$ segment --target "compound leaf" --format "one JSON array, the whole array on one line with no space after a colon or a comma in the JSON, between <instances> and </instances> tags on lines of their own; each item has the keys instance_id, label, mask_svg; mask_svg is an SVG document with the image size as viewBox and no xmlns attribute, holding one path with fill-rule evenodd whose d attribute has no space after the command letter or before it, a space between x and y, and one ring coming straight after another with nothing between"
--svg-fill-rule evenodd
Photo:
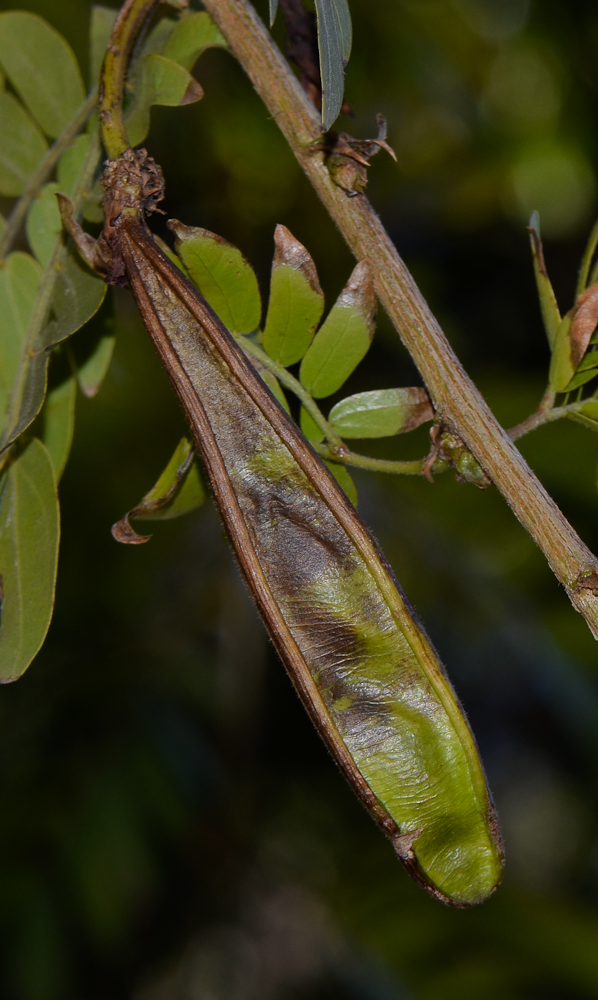
<instances>
[{"instance_id":1,"label":"compound leaf","mask_svg":"<svg viewBox=\"0 0 598 1000\"><path fill-rule=\"evenodd\" d=\"M167 58L177 63L188 71L192 69L197 60L206 49L212 47L227 47L226 41L207 12L192 12L182 17L175 25L167 41L162 54Z\"/></svg>"},{"instance_id":2,"label":"compound leaf","mask_svg":"<svg viewBox=\"0 0 598 1000\"><path fill-rule=\"evenodd\" d=\"M330 395L339 389L367 353L374 335L376 307L371 268L369 261L362 261L354 270L349 281L315 337L303 359L300 371L301 382L316 399Z\"/></svg>"},{"instance_id":3,"label":"compound leaf","mask_svg":"<svg viewBox=\"0 0 598 1000\"><path fill-rule=\"evenodd\" d=\"M29 180L47 151L47 143L41 132L20 103L13 95L7 92L0 92L0 194L11 197L16 197L23 193Z\"/></svg>"},{"instance_id":4,"label":"compound leaf","mask_svg":"<svg viewBox=\"0 0 598 1000\"><path fill-rule=\"evenodd\" d=\"M106 293L106 286L104 280L89 269L75 252L68 252L64 266L59 273L54 292L52 306L55 317L46 327L43 333L43 341L46 348L54 345L67 338L87 322L98 311Z\"/></svg>"},{"instance_id":5,"label":"compound leaf","mask_svg":"<svg viewBox=\"0 0 598 1000\"><path fill-rule=\"evenodd\" d=\"M56 242L62 231L62 225L56 197L56 193L60 188L58 183L51 182L43 186L32 203L27 216L26 229L27 239L32 250L42 267L47 267L55 248Z\"/></svg>"},{"instance_id":6,"label":"compound leaf","mask_svg":"<svg viewBox=\"0 0 598 1000\"><path fill-rule=\"evenodd\" d=\"M69 455L73 437L77 383L76 377L72 375L48 391L42 412L43 429L42 438L52 462L57 483L59 481L67 461Z\"/></svg>"},{"instance_id":7,"label":"compound leaf","mask_svg":"<svg viewBox=\"0 0 598 1000\"><path fill-rule=\"evenodd\" d=\"M170 220L168 225L176 237L175 247L193 281L230 332L236 334L248 334L258 327L261 315L261 302L256 275L240 251L221 237L204 229L186 226L176 220Z\"/></svg>"},{"instance_id":8,"label":"compound leaf","mask_svg":"<svg viewBox=\"0 0 598 1000\"><path fill-rule=\"evenodd\" d=\"M57 179L60 191L70 197L73 195L78 181L84 169L91 145L91 137L85 133L81 133L63 154L58 164Z\"/></svg>"},{"instance_id":9,"label":"compound leaf","mask_svg":"<svg viewBox=\"0 0 598 1000\"><path fill-rule=\"evenodd\" d=\"M175 18L165 17L159 20L148 34L143 43L142 49L140 54L142 57L149 54L164 54L164 49L171 34L176 24Z\"/></svg>"},{"instance_id":10,"label":"compound leaf","mask_svg":"<svg viewBox=\"0 0 598 1000\"><path fill-rule=\"evenodd\" d=\"M77 379L80 389L86 397L91 398L96 395L107 373L112 357L116 340L114 334L103 334L98 340L94 350L84 363L77 370Z\"/></svg>"},{"instance_id":11,"label":"compound leaf","mask_svg":"<svg viewBox=\"0 0 598 1000\"><path fill-rule=\"evenodd\" d=\"M42 272L39 264L28 254L17 251L9 255L0 269L0 426L4 421L13 385L17 375Z\"/></svg>"},{"instance_id":12,"label":"compound leaf","mask_svg":"<svg viewBox=\"0 0 598 1000\"><path fill-rule=\"evenodd\" d=\"M85 220L94 223L103 223L104 219L103 202L104 190L97 181L92 188L89 194L84 200L81 207L82 215Z\"/></svg>"},{"instance_id":13,"label":"compound leaf","mask_svg":"<svg viewBox=\"0 0 598 1000\"><path fill-rule=\"evenodd\" d=\"M148 134L150 122L150 109L152 105L178 106L193 103L203 96L202 88L189 72L177 63L158 54L152 53L141 58L138 63L135 78L134 98L126 116L126 126L131 146L136 146L144 140Z\"/></svg>"},{"instance_id":14,"label":"compound leaf","mask_svg":"<svg viewBox=\"0 0 598 1000\"><path fill-rule=\"evenodd\" d=\"M0 631L0 679L4 682L15 680L24 672L41 646L49 627L53 606L59 538L59 512L55 474L49 454L43 443L34 437L9 465L0 482L0 573L2 581L2 597Z\"/></svg>"},{"instance_id":15,"label":"compound leaf","mask_svg":"<svg viewBox=\"0 0 598 1000\"><path fill-rule=\"evenodd\" d=\"M263 346L270 356L285 366L292 365L304 356L311 343L324 308L324 296L320 286L315 265L306 248L283 225L278 225L275 232L275 252L272 269L268 310L264 333Z\"/></svg>"},{"instance_id":16,"label":"compound leaf","mask_svg":"<svg viewBox=\"0 0 598 1000\"><path fill-rule=\"evenodd\" d=\"M49 349L75 332L94 315L103 300L106 290L104 281L88 269L78 256L70 252L58 274L54 289L52 307L55 317L43 327L35 342L24 341L21 346L17 372L11 381L14 390L11 395L9 416L2 437L1 446L4 447L14 440L29 424L40 410L46 389ZM34 297L30 305L30 317L35 301Z\"/></svg>"},{"instance_id":17,"label":"compound leaf","mask_svg":"<svg viewBox=\"0 0 598 1000\"><path fill-rule=\"evenodd\" d=\"M332 408L328 418L334 429L343 438L374 438L390 436L400 433L407 433L425 422L433 419L434 412L427 394L423 388L411 387L364 392L356 394L342 400Z\"/></svg>"},{"instance_id":18,"label":"compound leaf","mask_svg":"<svg viewBox=\"0 0 598 1000\"><path fill-rule=\"evenodd\" d=\"M79 68L73 51L64 38L41 17L25 11L11 11L0 14L0 62L10 81L28 109L46 134L55 139L69 122L85 99L85 91Z\"/></svg>"},{"instance_id":19,"label":"compound leaf","mask_svg":"<svg viewBox=\"0 0 598 1000\"><path fill-rule=\"evenodd\" d=\"M49 263L57 242L63 230L56 194L59 191L71 197L85 165L91 145L91 137L86 134L80 134L62 156L58 164L57 181L44 185L32 203L27 216L26 230L28 241L35 255L45 269Z\"/></svg>"}]
</instances>

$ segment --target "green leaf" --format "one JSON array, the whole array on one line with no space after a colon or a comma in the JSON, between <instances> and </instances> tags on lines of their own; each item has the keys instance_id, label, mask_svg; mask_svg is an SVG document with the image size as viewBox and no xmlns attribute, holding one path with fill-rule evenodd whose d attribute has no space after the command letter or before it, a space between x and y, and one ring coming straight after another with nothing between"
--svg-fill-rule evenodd
<instances>
[{"instance_id":1,"label":"green leaf","mask_svg":"<svg viewBox=\"0 0 598 1000\"><path fill-rule=\"evenodd\" d=\"M290 414L290 408L283 390L276 376L271 372L264 368L260 373L261 377L277 400L285 410L286 412Z\"/></svg>"},{"instance_id":2,"label":"green leaf","mask_svg":"<svg viewBox=\"0 0 598 1000\"><path fill-rule=\"evenodd\" d=\"M172 519L194 510L204 502L206 495L192 444L184 437L179 443L169 462L153 488L146 494L141 502L112 527L112 533L116 540L126 544L140 544L150 540L151 535L143 536L136 533L129 523L130 518L142 520L163 520Z\"/></svg>"},{"instance_id":3,"label":"green leaf","mask_svg":"<svg viewBox=\"0 0 598 1000\"><path fill-rule=\"evenodd\" d=\"M369 261L362 261L354 270L349 281L315 337L302 362L300 372L301 381L315 399L333 394L340 388L368 351L374 334L376 306L371 269Z\"/></svg>"},{"instance_id":4,"label":"green leaf","mask_svg":"<svg viewBox=\"0 0 598 1000\"><path fill-rule=\"evenodd\" d=\"M57 172L57 179L60 191L70 197L73 195L78 181L85 167L91 146L91 137L85 133L81 133L65 151L59 161Z\"/></svg>"},{"instance_id":5,"label":"green leaf","mask_svg":"<svg viewBox=\"0 0 598 1000\"><path fill-rule=\"evenodd\" d=\"M577 372L585 371L589 369L598 367L598 350L591 351L583 357L577 369Z\"/></svg>"},{"instance_id":6,"label":"green leaf","mask_svg":"<svg viewBox=\"0 0 598 1000\"><path fill-rule=\"evenodd\" d=\"M34 437L11 463L0 481L0 573L2 580L2 598L0 632L0 679L4 682L15 680L25 671L43 643L52 616L59 538L59 511L54 471L50 457L44 445Z\"/></svg>"},{"instance_id":7,"label":"green leaf","mask_svg":"<svg viewBox=\"0 0 598 1000\"><path fill-rule=\"evenodd\" d=\"M70 451L73 437L77 381L76 376L72 375L48 391L41 415L43 428L42 438L52 462L57 483L59 481L67 461Z\"/></svg>"},{"instance_id":8,"label":"green leaf","mask_svg":"<svg viewBox=\"0 0 598 1000\"><path fill-rule=\"evenodd\" d=\"M353 505L356 507L358 506L358 493L354 482L345 464L325 460L325 463Z\"/></svg>"},{"instance_id":9,"label":"green leaf","mask_svg":"<svg viewBox=\"0 0 598 1000\"><path fill-rule=\"evenodd\" d=\"M344 83L344 70L350 55L352 40L351 19L347 0L315 0L318 30L318 39L320 58L320 70L322 85L322 119L324 131L328 131L340 113L343 101Z\"/></svg>"},{"instance_id":10,"label":"green leaf","mask_svg":"<svg viewBox=\"0 0 598 1000\"><path fill-rule=\"evenodd\" d=\"M544 259L542 242L540 236L539 213L533 212L530 219L528 228L533 258L534 271L539 298L543 322L549 345L552 351L556 340L558 329L561 322L561 316L554 292L546 270Z\"/></svg>"},{"instance_id":11,"label":"green leaf","mask_svg":"<svg viewBox=\"0 0 598 1000\"><path fill-rule=\"evenodd\" d=\"M59 273L54 292L52 306L55 317L45 328L43 339L45 348L52 346L67 338L85 324L97 311L102 303L106 293L106 286L104 280L88 268L76 252L70 251L67 256L65 264Z\"/></svg>"},{"instance_id":12,"label":"green leaf","mask_svg":"<svg viewBox=\"0 0 598 1000\"><path fill-rule=\"evenodd\" d=\"M84 169L91 145L91 137L86 134L80 134L62 156L58 165L58 180L45 185L40 191L29 209L26 226L27 237L33 252L44 268L48 265L63 230L56 194L59 190L71 197Z\"/></svg>"},{"instance_id":13,"label":"green leaf","mask_svg":"<svg viewBox=\"0 0 598 1000\"><path fill-rule=\"evenodd\" d=\"M105 334L100 337L94 350L88 358L77 370L77 379L81 390L86 397L91 398L97 394L106 375L111 361L116 340L115 336L111 334Z\"/></svg>"},{"instance_id":14,"label":"green leaf","mask_svg":"<svg viewBox=\"0 0 598 1000\"><path fill-rule=\"evenodd\" d=\"M308 411L302 405L300 412L300 425L302 432L308 440L318 443L324 440L325 436L324 431L316 423Z\"/></svg>"},{"instance_id":15,"label":"green leaf","mask_svg":"<svg viewBox=\"0 0 598 1000\"><path fill-rule=\"evenodd\" d=\"M130 142L133 147L144 141L149 131L150 119L150 109L152 105L179 106L197 102L203 95L202 88L186 69L171 60L155 53L144 56L139 60L135 77L135 87L133 100L125 118L126 127Z\"/></svg>"},{"instance_id":16,"label":"green leaf","mask_svg":"<svg viewBox=\"0 0 598 1000\"><path fill-rule=\"evenodd\" d=\"M274 22L276 15L278 7L278 0L269 0L269 6L270 26L272 26Z\"/></svg>"},{"instance_id":17,"label":"green leaf","mask_svg":"<svg viewBox=\"0 0 598 1000\"><path fill-rule=\"evenodd\" d=\"M99 75L103 59L116 18L118 14L118 9L94 4L91 11L90 30L90 88L98 85Z\"/></svg>"},{"instance_id":18,"label":"green leaf","mask_svg":"<svg viewBox=\"0 0 598 1000\"><path fill-rule=\"evenodd\" d=\"M598 371L595 369L589 369L591 370L586 370L576 373L569 384L561 391L570 392L588 382L598 375Z\"/></svg>"},{"instance_id":19,"label":"green leaf","mask_svg":"<svg viewBox=\"0 0 598 1000\"><path fill-rule=\"evenodd\" d=\"M257 280L253 270L240 251L222 238L204 229L186 226L176 220L169 220L168 226L176 236L175 249L187 268L192 280L230 332L234 334L248 334L258 327L261 315L261 302Z\"/></svg>"},{"instance_id":20,"label":"green leaf","mask_svg":"<svg viewBox=\"0 0 598 1000\"><path fill-rule=\"evenodd\" d=\"M83 201L81 209L83 218L87 221L94 223L103 223L104 217L103 205L104 189L97 181L92 188L87 198Z\"/></svg>"},{"instance_id":21,"label":"green leaf","mask_svg":"<svg viewBox=\"0 0 598 1000\"><path fill-rule=\"evenodd\" d=\"M177 22L172 17L165 17L160 19L149 33L144 41L140 55L143 56L150 54L164 54L164 49L171 34Z\"/></svg>"},{"instance_id":22,"label":"green leaf","mask_svg":"<svg viewBox=\"0 0 598 1000\"><path fill-rule=\"evenodd\" d=\"M226 41L207 12L193 12L185 15L176 23L163 51L163 55L190 71L198 59L207 48L214 47L228 48Z\"/></svg>"},{"instance_id":23,"label":"green leaf","mask_svg":"<svg viewBox=\"0 0 598 1000\"><path fill-rule=\"evenodd\" d=\"M295 239L286 227L278 225L275 232L275 253L273 261L268 310L262 345L270 356L285 366L295 363L303 357L311 343L324 308L324 298L313 259L303 245Z\"/></svg>"},{"instance_id":24,"label":"green leaf","mask_svg":"<svg viewBox=\"0 0 598 1000\"><path fill-rule=\"evenodd\" d=\"M106 292L104 281L91 272L73 252L68 252L64 265L57 275L51 307L56 317L45 325L34 343L28 343L27 337L21 346L17 372L11 381L12 388L9 417L5 425L0 446L4 447L16 438L31 422L40 410L46 390L47 371L50 348L72 334L91 318L100 306ZM31 302L30 316L35 302L35 296Z\"/></svg>"},{"instance_id":25,"label":"green leaf","mask_svg":"<svg viewBox=\"0 0 598 1000\"><path fill-rule=\"evenodd\" d=\"M13 385L18 372L22 354L42 272L39 264L28 253L16 252L9 255L0 269L0 425L4 423L6 413Z\"/></svg>"},{"instance_id":26,"label":"green leaf","mask_svg":"<svg viewBox=\"0 0 598 1000\"><path fill-rule=\"evenodd\" d=\"M549 383L552 389L557 392L565 391L566 387L571 381L575 373L575 368L571 359L571 353L570 334L572 319L571 313L567 313L563 318L558 328L554 342L549 375Z\"/></svg>"},{"instance_id":27,"label":"green leaf","mask_svg":"<svg viewBox=\"0 0 598 1000\"><path fill-rule=\"evenodd\" d=\"M9 92L0 92L0 194L11 197L16 197L23 193L28 182L46 153L48 148L45 138L26 112L20 102Z\"/></svg>"},{"instance_id":28,"label":"green leaf","mask_svg":"<svg viewBox=\"0 0 598 1000\"><path fill-rule=\"evenodd\" d=\"M69 122L85 99L85 90L75 55L66 40L40 16L24 11L10 11L0 14L0 62L10 81L30 112L47 135L55 139Z\"/></svg>"},{"instance_id":29,"label":"green leaf","mask_svg":"<svg viewBox=\"0 0 598 1000\"><path fill-rule=\"evenodd\" d=\"M334 429L343 438L375 438L410 432L421 424L434 418L434 412L425 389L414 387L409 387L365 392L353 395L342 400L332 408L328 418Z\"/></svg>"},{"instance_id":30,"label":"green leaf","mask_svg":"<svg viewBox=\"0 0 598 1000\"><path fill-rule=\"evenodd\" d=\"M26 227L27 239L32 250L42 267L46 268L53 254L57 240L60 236L62 231L62 225L56 197L56 192L60 190L59 184L51 182L41 188L31 205L27 216Z\"/></svg>"}]
</instances>

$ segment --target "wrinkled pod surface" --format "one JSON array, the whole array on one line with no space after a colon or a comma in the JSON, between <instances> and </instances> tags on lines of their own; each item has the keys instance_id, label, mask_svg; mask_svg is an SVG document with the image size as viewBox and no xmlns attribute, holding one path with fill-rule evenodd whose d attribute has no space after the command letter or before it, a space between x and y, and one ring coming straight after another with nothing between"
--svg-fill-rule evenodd
<instances>
[{"instance_id":1,"label":"wrinkled pod surface","mask_svg":"<svg viewBox=\"0 0 598 1000\"><path fill-rule=\"evenodd\" d=\"M500 882L503 860L499 827L473 736L443 667L380 550L336 481L274 397L204 298L157 246L144 221L162 195L161 172L143 150L129 151L109 163L104 177L106 225L96 247L62 211L68 229L109 283L129 283L143 319L184 408L238 563L271 637L310 716L352 786L390 840L409 873L431 894L451 905L468 906L482 902Z\"/></svg>"}]
</instances>

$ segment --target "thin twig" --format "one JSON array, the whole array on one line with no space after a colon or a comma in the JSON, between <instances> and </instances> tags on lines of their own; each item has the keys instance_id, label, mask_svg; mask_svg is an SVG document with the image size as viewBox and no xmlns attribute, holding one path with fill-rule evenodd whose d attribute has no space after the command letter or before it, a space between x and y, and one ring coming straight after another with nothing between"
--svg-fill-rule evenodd
<instances>
[{"instance_id":1,"label":"thin twig","mask_svg":"<svg viewBox=\"0 0 598 1000\"><path fill-rule=\"evenodd\" d=\"M494 417L479 392L468 377L380 221L363 194L349 199L332 181L321 153L314 148L322 134L318 115L248 0L203 0L205 5L285 136L296 157L357 259L370 261L379 298L422 374L443 424L462 439L544 553L557 578L565 587L570 599L598 639L598 596L584 584L598 568L598 558L585 546Z\"/></svg>"},{"instance_id":2,"label":"thin twig","mask_svg":"<svg viewBox=\"0 0 598 1000\"><path fill-rule=\"evenodd\" d=\"M98 91L95 87L47 152L16 203L0 238L0 261L6 256L18 234L29 209L31 203L44 183L55 167L62 154L73 141L85 123L96 108L98 96Z\"/></svg>"}]
</instances>

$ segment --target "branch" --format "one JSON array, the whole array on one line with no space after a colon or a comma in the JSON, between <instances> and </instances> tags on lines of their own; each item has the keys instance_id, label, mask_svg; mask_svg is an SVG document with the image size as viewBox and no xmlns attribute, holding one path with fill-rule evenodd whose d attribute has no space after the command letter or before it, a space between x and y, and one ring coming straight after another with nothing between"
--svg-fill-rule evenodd
<instances>
[{"instance_id":1,"label":"branch","mask_svg":"<svg viewBox=\"0 0 598 1000\"><path fill-rule=\"evenodd\" d=\"M331 180L321 152L314 152L314 144L322 137L319 117L248 0L202 0L283 133L308 178L358 260L368 258L372 266L377 295L415 361L433 399L440 421L466 444L545 555L558 580L563 584L574 607L583 615L594 635L598 639L598 597L590 587L598 578L598 560L582 542L492 414L476 387L469 379L372 207L363 195L349 199Z\"/></svg>"}]
</instances>

